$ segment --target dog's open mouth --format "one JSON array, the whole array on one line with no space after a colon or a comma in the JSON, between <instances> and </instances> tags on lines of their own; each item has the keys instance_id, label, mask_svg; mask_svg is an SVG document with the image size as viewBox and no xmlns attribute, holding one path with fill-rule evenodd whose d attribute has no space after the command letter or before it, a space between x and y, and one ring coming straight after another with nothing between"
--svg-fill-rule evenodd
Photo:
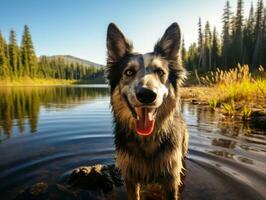
<instances>
[{"instance_id":1,"label":"dog's open mouth","mask_svg":"<svg viewBox=\"0 0 266 200\"><path fill-rule=\"evenodd\" d=\"M154 128L155 120L157 112L157 110L153 108L141 107L135 107L135 111L137 115L135 120L136 124L136 130L138 134L144 136L148 136L153 132Z\"/></svg>"}]
</instances>

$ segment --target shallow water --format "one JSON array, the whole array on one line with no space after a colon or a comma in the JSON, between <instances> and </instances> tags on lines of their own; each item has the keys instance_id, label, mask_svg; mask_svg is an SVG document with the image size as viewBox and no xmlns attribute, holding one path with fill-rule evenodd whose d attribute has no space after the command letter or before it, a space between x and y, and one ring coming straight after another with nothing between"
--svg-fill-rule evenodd
<instances>
[{"instance_id":1,"label":"shallow water","mask_svg":"<svg viewBox=\"0 0 266 200\"><path fill-rule=\"evenodd\" d=\"M106 164L114 163L114 151L112 129L112 118L109 103L109 90L103 86L92 87L88 86L75 86L61 87L17 87L0 89L0 199L13 199L24 189L33 184L42 181L51 184L62 182L64 175L69 173L73 169L81 165ZM206 107L182 103L182 111L190 132L190 140L189 155L186 162L187 166L187 173L182 194L182 199L215 199L219 200L232 199L266 199L266 132L255 130L241 124L226 122L218 114L211 111Z\"/></svg>"}]
</instances>

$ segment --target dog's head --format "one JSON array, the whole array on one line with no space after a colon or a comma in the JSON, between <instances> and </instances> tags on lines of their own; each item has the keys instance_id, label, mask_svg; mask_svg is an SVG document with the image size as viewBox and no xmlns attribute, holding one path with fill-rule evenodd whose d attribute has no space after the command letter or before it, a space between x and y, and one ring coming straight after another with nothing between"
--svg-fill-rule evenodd
<instances>
[{"instance_id":1,"label":"dog's head","mask_svg":"<svg viewBox=\"0 0 266 200\"><path fill-rule=\"evenodd\" d=\"M161 119L175 108L177 99L178 87L185 78L185 71L181 64L180 59L181 37L180 29L177 23L173 23L165 32L162 38L156 44L153 52L144 54L133 52L133 47L116 25L112 23L108 26L107 37L107 43L108 55L106 75L111 89L111 102L116 119L132 129L135 129L139 135L150 135L153 131L157 120Z\"/></svg>"}]
</instances>

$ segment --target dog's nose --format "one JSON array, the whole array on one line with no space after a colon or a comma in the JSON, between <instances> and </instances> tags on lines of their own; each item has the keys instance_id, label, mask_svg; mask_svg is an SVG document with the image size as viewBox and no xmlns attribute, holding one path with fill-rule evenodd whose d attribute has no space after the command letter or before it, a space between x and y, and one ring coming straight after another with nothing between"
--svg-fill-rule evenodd
<instances>
[{"instance_id":1,"label":"dog's nose","mask_svg":"<svg viewBox=\"0 0 266 200\"><path fill-rule=\"evenodd\" d=\"M138 100L142 103L147 104L151 103L155 100L157 95L153 90L143 87L142 87L138 89L136 93L136 96Z\"/></svg>"}]
</instances>

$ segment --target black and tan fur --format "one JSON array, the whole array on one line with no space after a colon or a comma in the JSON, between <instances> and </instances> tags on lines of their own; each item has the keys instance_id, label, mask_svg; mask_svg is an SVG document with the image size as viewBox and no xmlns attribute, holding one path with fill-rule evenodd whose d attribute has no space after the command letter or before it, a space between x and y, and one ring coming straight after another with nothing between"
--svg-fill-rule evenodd
<instances>
[{"instance_id":1,"label":"black and tan fur","mask_svg":"<svg viewBox=\"0 0 266 200\"><path fill-rule=\"evenodd\" d=\"M106 74L111 90L111 103L113 111L116 153L116 162L118 167L121 171L127 187L129 200L139 200L140 189L141 185L151 183L159 183L164 187L167 200L178 199L178 189L181 184L181 176L183 168L183 160L187 152L188 146L188 135L186 126L180 114L179 87L185 77L185 69L182 67L180 57L181 39L181 35L179 27L177 23L173 23L165 32L163 36L156 44L153 52L145 54L140 54L133 51L133 46L125 37L116 25L112 23L108 26L107 41L108 57ZM157 111L157 115L153 132L150 136L142 136L137 134L135 130L135 122L136 114L134 110L134 106L149 106ZM136 97L136 92L139 87L145 87L154 91L157 96L153 103L148 105L143 105ZM128 70L132 70L127 77Z\"/></svg>"}]
</instances>

